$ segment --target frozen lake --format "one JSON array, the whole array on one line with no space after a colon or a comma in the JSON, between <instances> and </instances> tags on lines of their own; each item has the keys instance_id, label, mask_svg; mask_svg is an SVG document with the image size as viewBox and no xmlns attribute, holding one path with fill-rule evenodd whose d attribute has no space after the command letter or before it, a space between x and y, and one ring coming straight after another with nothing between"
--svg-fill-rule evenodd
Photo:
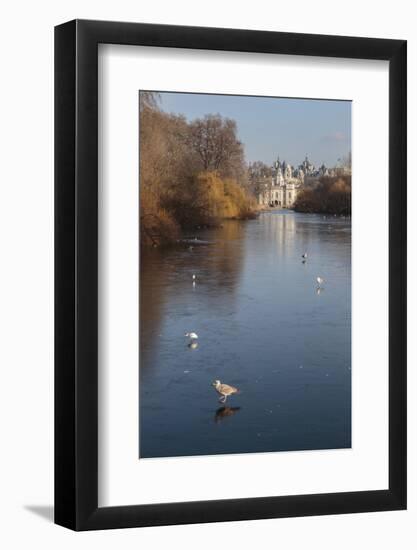
<instances>
[{"instance_id":1,"label":"frozen lake","mask_svg":"<svg viewBox=\"0 0 417 550\"><path fill-rule=\"evenodd\" d=\"M140 274L140 457L148 457L344 448L351 446L351 230L350 219L279 210L260 214L258 219L250 221L226 221L221 228L201 231L188 235L211 243L168 250L151 249L142 254ZM239 387L240 394L231 396L223 406L211 384L214 379ZM191 349L183 333L192 331L199 335L198 346ZM316 280L318 274L325 279L324 288L318 291ZM303 264L301 254L308 253L307 261Z\"/></svg>"}]
</instances>

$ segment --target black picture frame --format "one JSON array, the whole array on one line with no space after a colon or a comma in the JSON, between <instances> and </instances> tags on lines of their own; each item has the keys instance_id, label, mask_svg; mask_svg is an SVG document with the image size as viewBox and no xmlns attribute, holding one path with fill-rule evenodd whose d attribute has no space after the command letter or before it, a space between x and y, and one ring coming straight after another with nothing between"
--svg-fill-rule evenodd
<instances>
[{"instance_id":1,"label":"black picture frame","mask_svg":"<svg viewBox=\"0 0 417 550\"><path fill-rule=\"evenodd\" d=\"M79 20L74 20L55 27L55 523L76 530L87 530L177 524L394 510L406 509L406 112L406 41L214 28L206 28ZM389 488L384 490L286 496L112 507L98 507L98 312L98 45L103 43L329 57L382 60L389 61Z\"/></svg>"}]
</instances>

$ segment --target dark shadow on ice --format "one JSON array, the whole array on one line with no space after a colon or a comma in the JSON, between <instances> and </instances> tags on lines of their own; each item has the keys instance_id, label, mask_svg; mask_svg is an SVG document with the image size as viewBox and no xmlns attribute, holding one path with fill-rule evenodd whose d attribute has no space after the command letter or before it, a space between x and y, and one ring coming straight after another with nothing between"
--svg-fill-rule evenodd
<instances>
[{"instance_id":1,"label":"dark shadow on ice","mask_svg":"<svg viewBox=\"0 0 417 550\"><path fill-rule=\"evenodd\" d=\"M214 419L215 422L218 423L222 421L226 418L232 416L236 413L242 408L240 407L235 407L221 406L223 407L218 408L215 414Z\"/></svg>"}]
</instances>

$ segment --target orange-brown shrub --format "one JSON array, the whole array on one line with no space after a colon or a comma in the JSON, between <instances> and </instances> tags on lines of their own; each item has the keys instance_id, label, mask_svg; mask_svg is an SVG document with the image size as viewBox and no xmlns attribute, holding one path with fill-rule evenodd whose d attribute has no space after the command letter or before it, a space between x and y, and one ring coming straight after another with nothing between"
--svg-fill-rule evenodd
<instances>
[{"instance_id":1,"label":"orange-brown shrub","mask_svg":"<svg viewBox=\"0 0 417 550\"><path fill-rule=\"evenodd\" d=\"M295 211L311 213L326 213L340 215L351 215L351 176L343 176L327 177L322 177L315 186L303 189L298 195L294 207Z\"/></svg>"},{"instance_id":2,"label":"orange-brown shrub","mask_svg":"<svg viewBox=\"0 0 417 550\"><path fill-rule=\"evenodd\" d=\"M150 246L157 246L171 244L175 242L179 236L179 225L167 211L161 207L155 195L148 188L142 188L140 195L140 239L141 245Z\"/></svg>"}]
</instances>

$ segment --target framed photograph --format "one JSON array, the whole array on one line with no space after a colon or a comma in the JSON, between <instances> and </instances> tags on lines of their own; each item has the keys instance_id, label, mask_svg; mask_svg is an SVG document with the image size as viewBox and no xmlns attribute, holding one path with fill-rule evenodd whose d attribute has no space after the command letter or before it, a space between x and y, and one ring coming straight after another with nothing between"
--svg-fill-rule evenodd
<instances>
[{"instance_id":1,"label":"framed photograph","mask_svg":"<svg viewBox=\"0 0 417 550\"><path fill-rule=\"evenodd\" d=\"M55 523L76 530L85 530L406 509L406 41L395 40L77 20L55 28L55 320Z\"/></svg>"}]
</instances>

